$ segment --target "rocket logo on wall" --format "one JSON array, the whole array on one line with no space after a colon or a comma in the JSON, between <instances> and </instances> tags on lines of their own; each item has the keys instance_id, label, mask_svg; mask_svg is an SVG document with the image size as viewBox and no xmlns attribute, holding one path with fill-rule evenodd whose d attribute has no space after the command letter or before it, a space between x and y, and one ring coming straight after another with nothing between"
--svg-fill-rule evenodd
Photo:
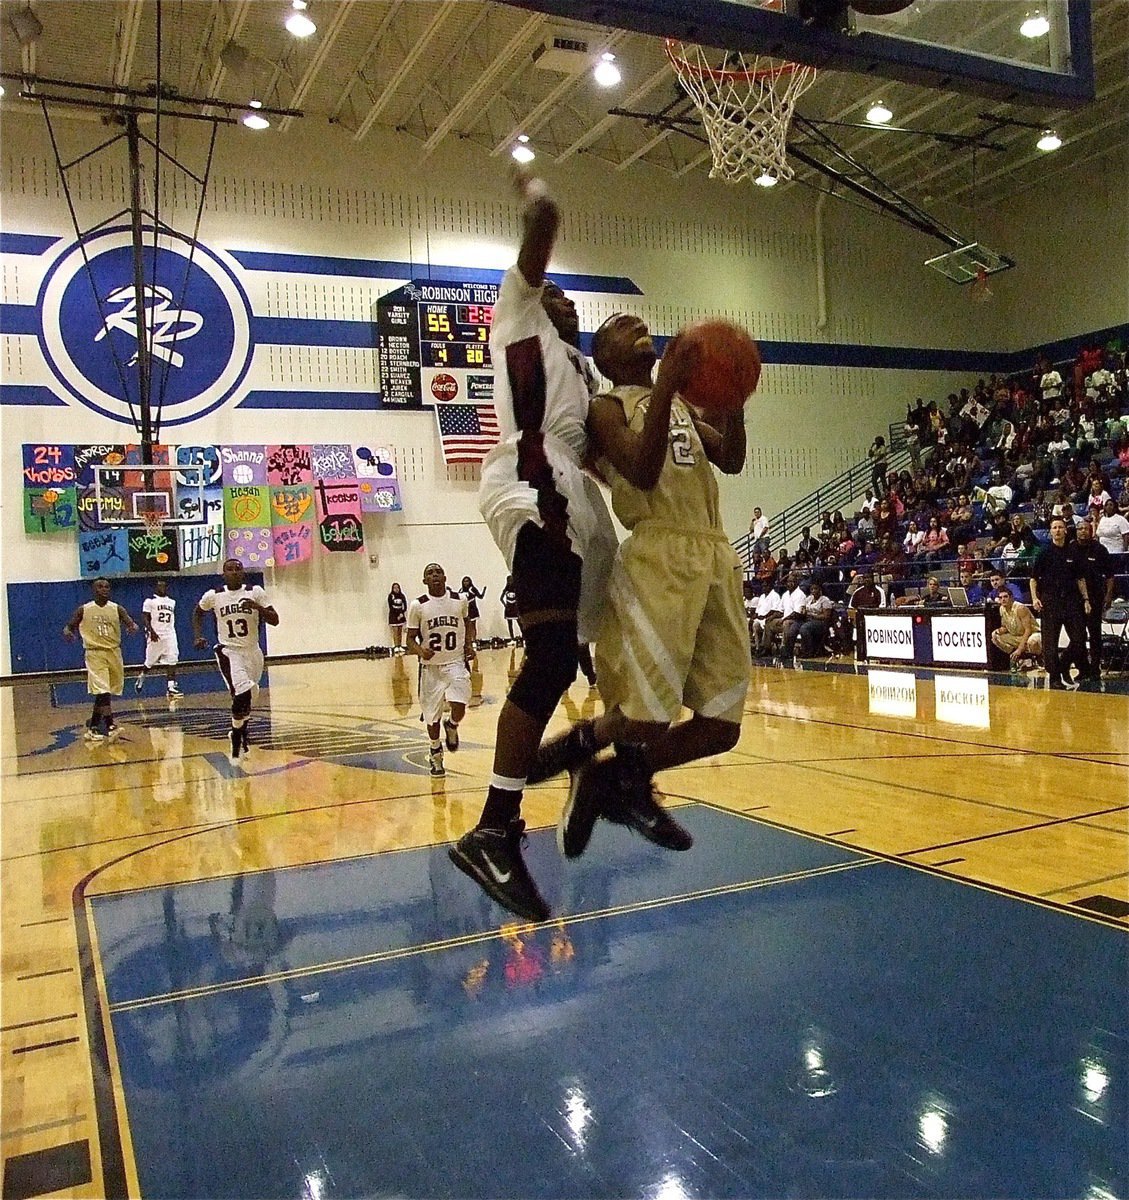
<instances>
[{"instance_id":1,"label":"rocket logo on wall","mask_svg":"<svg viewBox=\"0 0 1129 1200\"><path fill-rule=\"evenodd\" d=\"M219 252L168 231L153 246L153 230L145 230L143 315L152 357L151 402L162 407L161 425L175 426L199 419L242 392L252 356L251 308L233 260ZM137 361L139 320L134 290L131 230L123 226L100 230L64 247L45 275L37 305L40 316L39 341L50 370L69 396L100 414L131 426L130 402L138 406Z\"/></svg>"}]
</instances>

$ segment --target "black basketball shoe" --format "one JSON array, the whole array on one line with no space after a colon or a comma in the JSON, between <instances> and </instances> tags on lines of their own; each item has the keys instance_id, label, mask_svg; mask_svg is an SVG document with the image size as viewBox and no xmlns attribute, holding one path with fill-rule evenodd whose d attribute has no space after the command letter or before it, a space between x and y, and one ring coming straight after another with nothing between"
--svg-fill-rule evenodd
<instances>
[{"instance_id":1,"label":"black basketball shoe","mask_svg":"<svg viewBox=\"0 0 1129 1200\"><path fill-rule=\"evenodd\" d=\"M627 826L658 846L675 851L687 851L693 844L692 835L668 814L655 798L655 791L650 774L621 771L614 787L614 795L603 806L601 814L608 822ZM617 759L611 759L609 765L614 766Z\"/></svg>"},{"instance_id":2,"label":"black basketball shoe","mask_svg":"<svg viewBox=\"0 0 1129 1200\"><path fill-rule=\"evenodd\" d=\"M596 822L608 807L618 804L618 771L614 758L598 762L590 760L570 768L570 789L558 824L557 835L558 847L566 858L573 859L582 855L590 841Z\"/></svg>"},{"instance_id":3,"label":"black basketball shoe","mask_svg":"<svg viewBox=\"0 0 1129 1200\"><path fill-rule=\"evenodd\" d=\"M551 916L551 911L541 895L523 860L520 847L525 840L525 822L519 819L512 821L506 831L476 828L467 833L449 849L448 854L454 864L477 883L492 899L512 913L531 921L545 921Z\"/></svg>"},{"instance_id":4,"label":"black basketball shoe","mask_svg":"<svg viewBox=\"0 0 1129 1200\"><path fill-rule=\"evenodd\" d=\"M580 721L564 734L542 743L538 749L536 757L527 777L527 784L532 785L542 782L564 771L573 769L593 758L596 753L594 721Z\"/></svg>"}]
</instances>

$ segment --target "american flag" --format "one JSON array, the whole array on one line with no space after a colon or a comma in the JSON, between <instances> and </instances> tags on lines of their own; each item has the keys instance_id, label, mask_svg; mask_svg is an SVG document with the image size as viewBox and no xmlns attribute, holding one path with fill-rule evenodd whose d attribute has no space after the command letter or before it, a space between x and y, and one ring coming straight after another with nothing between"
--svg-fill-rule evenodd
<instances>
[{"instance_id":1,"label":"american flag","mask_svg":"<svg viewBox=\"0 0 1129 1200\"><path fill-rule=\"evenodd\" d=\"M487 453L500 439L500 432L493 404L464 404L439 402L435 408L445 464L480 463Z\"/></svg>"}]
</instances>

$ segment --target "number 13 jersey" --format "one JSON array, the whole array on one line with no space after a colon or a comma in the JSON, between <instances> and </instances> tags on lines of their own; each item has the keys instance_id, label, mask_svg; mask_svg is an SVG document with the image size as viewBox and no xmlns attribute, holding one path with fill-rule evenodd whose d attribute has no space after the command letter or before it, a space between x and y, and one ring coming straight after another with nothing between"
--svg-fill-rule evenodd
<instances>
[{"instance_id":1,"label":"number 13 jersey","mask_svg":"<svg viewBox=\"0 0 1129 1200\"><path fill-rule=\"evenodd\" d=\"M424 666L439 666L463 660L465 635L464 623L467 615L467 600L446 595L436 597L425 593L411 602L406 623L408 630L418 629L422 645L434 651L434 656L424 661Z\"/></svg>"},{"instance_id":2,"label":"number 13 jersey","mask_svg":"<svg viewBox=\"0 0 1129 1200\"><path fill-rule=\"evenodd\" d=\"M199 607L205 611L215 611L218 643L225 647L235 649L257 648L259 643L259 613L255 610L244 611L242 605L247 598L265 607L269 604L263 588L259 585L245 586L239 590L231 591L226 588L209 590L200 598Z\"/></svg>"}]
</instances>

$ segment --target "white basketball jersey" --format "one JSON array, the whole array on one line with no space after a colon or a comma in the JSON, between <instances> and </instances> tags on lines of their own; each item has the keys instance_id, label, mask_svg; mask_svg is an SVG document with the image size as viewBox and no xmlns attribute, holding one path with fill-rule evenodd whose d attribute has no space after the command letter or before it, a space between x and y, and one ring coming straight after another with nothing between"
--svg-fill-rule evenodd
<instances>
[{"instance_id":1,"label":"white basketball jersey","mask_svg":"<svg viewBox=\"0 0 1129 1200\"><path fill-rule=\"evenodd\" d=\"M199 607L205 611L215 611L218 642L225 647L234 648L258 647L259 639L259 612L243 608L244 600L251 599L264 606L269 604L264 590L260 585L245 586L241 590L231 591L226 588L209 590L200 598Z\"/></svg>"},{"instance_id":2,"label":"white basketball jersey","mask_svg":"<svg viewBox=\"0 0 1129 1200\"><path fill-rule=\"evenodd\" d=\"M462 660L466 635L464 624L467 612L467 601L447 594L437 597L425 594L411 601L406 624L409 630L419 629L421 644L434 651L434 656L424 662L424 666L438 666Z\"/></svg>"},{"instance_id":3,"label":"white basketball jersey","mask_svg":"<svg viewBox=\"0 0 1129 1200\"><path fill-rule=\"evenodd\" d=\"M174 599L168 596L163 597L153 596L146 599L143 604L143 612L149 614L152 627L155 634L159 637L175 637L175 611L176 603Z\"/></svg>"}]
</instances>

